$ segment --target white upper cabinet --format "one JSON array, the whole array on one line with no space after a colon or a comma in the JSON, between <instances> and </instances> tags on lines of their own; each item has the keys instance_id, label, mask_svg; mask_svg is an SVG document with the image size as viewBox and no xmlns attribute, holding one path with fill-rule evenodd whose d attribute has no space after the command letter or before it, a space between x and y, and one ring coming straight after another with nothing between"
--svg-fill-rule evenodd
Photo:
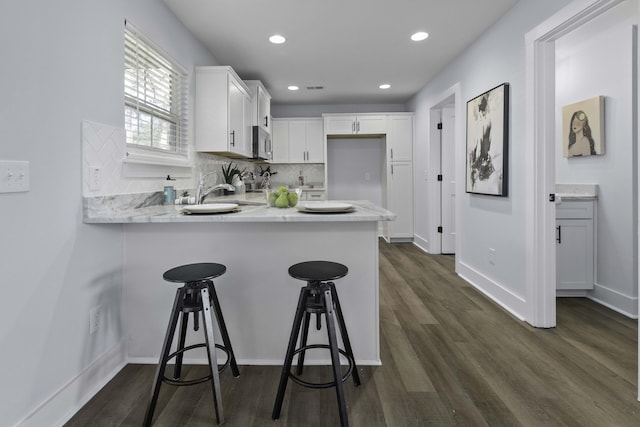
<instances>
[{"instance_id":1,"label":"white upper cabinet","mask_svg":"<svg viewBox=\"0 0 640 427\"><path fill-rule=\"evenodd\" d=\"M412 161L413 157L413 114L395 114L387 116L387 154L388 158L391 162L404 161Z\"/></svg>"},{"instance_id":2,"label":"white upper cabinet","mask_svg":"<svg viewBox=\"0 0 640 427\"><path fill-rule=\"evenodd\" d=\"M270 95L260 80L247 80L244 82L249 88L251 95L253 104L252 119L253 126L259 126L271 134L272 129L271 118L271 112L270 105L271 97Z\"/></svg>"},{"instance_id":3,"label":"white upper cabinet","mask_svg":"<svg viewBox=\"0 0 640 427\"><path fill-rule=\"evenodd\" d=\"M273 155L270 163L289 163L289 124L288 120L276 119L272 123L272 139Z\"/></svg>"},{"instance_id":4,"label":"white upper cabinet","mask_svg":"<svg viewBox=\"0 0 640 427\"><path fill-rule=\"evenodd\" d=\"M324 147L323 120L318 118L287 118L287 119L274 119L272 140L274 156L272 163L324 163Z\"/></svg>"},{"instance_id":5,"label":"white upper cabinet","mask_svg":"<svg viewBox=\"0 0 640 427\"><path fill-rule=\"evenodd\" d=\"M246 110L251 108L251 102L248 89L232 68L227 66L209 66L205 67L196 67L195 125L195 145L197 151L214 153L236 157L251 157L252 153L250 123L245 123L248 116Z\"/></svg>"},{"instance_id":6,"label":"white upper cabinet","mask_svg":"<svg viewBox=\"0 0 640 427\"><path fill-rule=\"evenodd\" d=\"M338 114L324 114L324 127L326 135L349 135L360 134L364 135L369 134L384 134L387 132L385 115L372 115L364 114L360 115Z\"/></svg>"}]
</instances>

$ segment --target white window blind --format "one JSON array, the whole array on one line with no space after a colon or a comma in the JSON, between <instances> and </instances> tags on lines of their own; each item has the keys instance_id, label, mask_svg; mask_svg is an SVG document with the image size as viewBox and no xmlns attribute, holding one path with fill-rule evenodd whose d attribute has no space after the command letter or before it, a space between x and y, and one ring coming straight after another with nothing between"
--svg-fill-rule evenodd
<instances>
[{"instance_id":1,"label":"white window blind","mask_svg":"<svg viewBox=\"0 0 640 427\"><path fill-rule=\"evenodd\" d=\"M160 153L187 155L187 74L183 69L155 46L129 23L125 23L125 60L124 81L126 142L132 146Z\"/></svg>"}]
</instances>

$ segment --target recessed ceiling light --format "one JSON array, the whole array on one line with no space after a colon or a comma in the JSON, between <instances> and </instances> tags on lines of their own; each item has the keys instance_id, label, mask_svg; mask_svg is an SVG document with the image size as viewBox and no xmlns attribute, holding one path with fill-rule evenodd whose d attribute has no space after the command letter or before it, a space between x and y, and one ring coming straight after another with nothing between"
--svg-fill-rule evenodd
<instances>
[{"instance_id":1,"label":"recessed ceiling light","mask_svg":"<svg viewBox=\"0 0 640 427\"><path fill-rule=\"evenodd\" d=\"M383 84L379 85L379 88L384 90L385 89L389 89L391 87L390 84Z\"/></svg>"},{"instance_id":2,"label":"recessed ceiling light","mask_svg":"<svg viewBox=\"0 0 640 427\"><path fill-rule=\"evenodd\" d=\"M269 36L269 41L274 44L280 44L285 43L286 39L284 36L278 35L274 35L270 37Z\"/></svg>"},{"instance_id":3,"label":"recessed ceiling light","mask_svg":"<svg viewBox=\"0 0 640 427\"><path fill-rule=\"evenodd\" d=\"M429 34L425 32L417 32L411 36L411 40L416 41L421 41L426 39L427 37L428 39Z\"/></svg>"},{"instance_id":4,"label":"recessed ceiling light","mask_svg":"<svg viewBox=\"0 0 640 427\"><path fill-rule=\"evenodd\" d=\"M288 90L292 91L296 91L299 90L299 87L295 85L290 85L289 87L288 85Z\"/></svg>"}]
</instances>

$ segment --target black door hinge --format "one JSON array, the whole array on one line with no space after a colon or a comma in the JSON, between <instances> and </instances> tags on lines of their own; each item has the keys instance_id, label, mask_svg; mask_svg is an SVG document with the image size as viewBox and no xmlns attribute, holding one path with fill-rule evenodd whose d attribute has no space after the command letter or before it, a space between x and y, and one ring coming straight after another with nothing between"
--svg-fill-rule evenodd
<instances>
[{"instance_id":1,"label":"black door hinge","mask_svg":"<svg viewBox=\"0 0 640 427\"><path fill-rule=\"evenodd\" d=\"M443 124L442 123L438 123L437 125L437 129L440 130L444 129L443 128Z\"/></svg>"},{"instance_id":2,"label":"black door hinge","mask_svg":"<svg viewBox=\"0 0 640 427\"><path fill-rule=\"evenodd\" d=\"M442 226L438 226L437 229L438 233L443 233L443 228Z\"/></svg>"},{"instance_id":3,"label":"black door hinge","mask_svg":"<svg viewBox=\"0 0 640 427\"><path fill-rule=\"evenodd\" d=\"M437 181L443 181L443 176L442 174L438 174L437 177Z\"/></svg>"}]
</instances>

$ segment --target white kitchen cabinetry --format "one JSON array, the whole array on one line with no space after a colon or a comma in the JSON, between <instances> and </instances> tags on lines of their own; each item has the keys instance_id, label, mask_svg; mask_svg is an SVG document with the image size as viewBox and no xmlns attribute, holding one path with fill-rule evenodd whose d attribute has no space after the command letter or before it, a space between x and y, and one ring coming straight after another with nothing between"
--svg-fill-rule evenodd
<instances>
[{"instance_id":1,"label":"white kitchen cabinetry","mask_svg":"<svg viewBox=\"0 0 640 427\"><path fill-rule=\"evenodd\" d=\"M289 123L287 120L279 119L274 119L272 122L272 147L273 149L271 163L289 163Z\"/></svg>"},{"instance_id":2,"label":"white kitchen cabinetry","mask_svg":"<svg viewBox=\"0 0 640 427\"><path fill-rule=\"evenodd\" d=\"M195 141L196 151L214 153L232 157L252 157L251 130L251 123L246 121L249 115L247 111L251 106L251 101L248 89L232 68L227 66L209 66L205 67L196 67L195 124Z\"/></svg>"},{"instance_id":3,"label":"white kitchen cabinetry","mask_svg":"<svg viewBox=\"0 0 640 427\"><path fill-rule=\"evenodd\" d=\"M387 223L387 233L385 237L387 241L411 241L414 237L413 214L413 166L412 162L390 162L388 165L387 190L387 209L396 214L396 219Z\"/></svg>"},{"instance_id":4,"label":"white kitchen cabinetry","mask_svg":"<svg viewBox=\"0 0 640 427\"><path fill-rule=\"evenodd\" d=\"M362 114L364 115L325 114L323 114L324 120L325 133L328 135L353 135L357 134L364 135L370 135L385 134L387 130L386 116L377 114L373 115Z\"/></svg>"},{"instance_id":5,"label":"white kitchen cabinetry","mask_svg":"<svg viewBox=\"0 0 640 427\"><path fill-rule=\"evenodd\" d=\"M324 146L323 123L322 119L316 118L287 118L287 119L274 119L274 131L272 138L274 157L271 163L324 163ZM282 153L286 150L286 157Z\"/></svg>"},{"instance_id":6,"label":"white kitchen cabinetry","mask_svg":"<svg viewBox=\"0 0 640 427\"><path fill-rule=\"evenodd\" d=\"M413 124L413 114L398 114L387 115L387 132L386 136L387 156L387 208L397 215L396 220L387 223L387 233L385 237L389 241L411 241L414 235L413 216L413 135L414 131Z\"/></svg>"},{"instance_id":7,"label":"white kitchen cabinetry","mask_svg":"<svg viewBox=\"0 0 640 427\"><path fill-rule=\"evenodd\" d=\"M581 200L577 201L564 201L556 206L556 284L557 290L592 290L594 286L594 200Z\"/></svg>"},{"instance_id":8,"label":"white kitchen cabinetry","mask_svg":"<svg viewBox=\"0 0 640 427\"><path fill-rule=\"evenodd\" d=\"M413 157L413 114L394 114L387 117L387 156L391 162L402 161L407 161L411 162Z\"/></svg>"},{"instance_id":9,"label":"white kitchen cabinetry","mask_svg":"<svg viewBox=\"0 0 640 427\"><path fill-rule=\"evenodd\" d=\"M301 198L301 200L308 201L321 201L326 200L326 192L323 190L303 190Z\"/></svg>"},{"instance_id":10,"label":"white kitchen cabinetry","mask_svg":"<svg viewBox=\"0 0 640 427\"><path fill-rule=\"evenodd\" d=\"M271 97L261 81L257 80L247 80L243 82L249 87L253 106L252 107L252 126L259 126L267 131L268 133L272 133L271 112L270 105Z\"/></svg>"}]
</instances>

